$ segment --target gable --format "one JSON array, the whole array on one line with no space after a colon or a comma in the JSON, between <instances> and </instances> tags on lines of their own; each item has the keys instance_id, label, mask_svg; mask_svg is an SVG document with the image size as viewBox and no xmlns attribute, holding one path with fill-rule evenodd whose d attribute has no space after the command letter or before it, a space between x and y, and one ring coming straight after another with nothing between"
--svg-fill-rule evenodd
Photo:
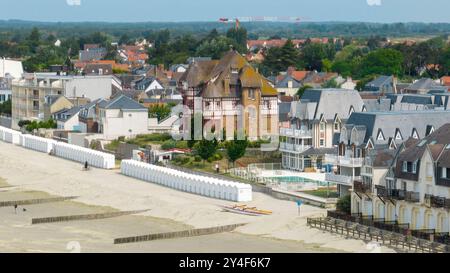
<instances>
[{"instance_id":1,"label":"gable","mask_svg":"<svg viewBox=\"0 0 450 273\"><path fill-rule=\"evenodd\" d=\"M379 129L377 135L377 140L382 141L380 140L385 140L384 134L383 133L381 129Z\"/></svg>"}]
</instances>

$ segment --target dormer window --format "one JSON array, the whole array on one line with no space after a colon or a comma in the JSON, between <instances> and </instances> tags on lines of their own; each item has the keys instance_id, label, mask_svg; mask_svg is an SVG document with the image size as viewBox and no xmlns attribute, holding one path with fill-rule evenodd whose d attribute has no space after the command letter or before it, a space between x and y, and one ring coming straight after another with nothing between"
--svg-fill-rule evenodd
<instances>
[{"instance_id":1,"label":"dormer window","mask_svg":"<svg viewBox=\"0 0 450 273\"><path fill-rule=\"evenodd\" d=\"M355 107L351 106L349 111L349 115L354 112L354 108Z\"/></svg>"},{"instance_id":2,"label":"dormer window","mask_svg":"<svg viewBox=\"0 0 450 273\"><path fill-rule=\"evenodd\" d=\"M403 161L402 170L403 172L407 172L408 168L407 169L408 165L408 162L407 161Z\"/></svg>"},{"instance_id":3,"label":"dormer window","mask_svg":"<svg viewBox=\"0 0 450 273\"><path fill-rule=\"evenodd\" d=\"M395 137L396 140L402 140L402 136L400 132L401 131L397 129Z\"/></svg>"},{"instance_id":4,"label":"dormer window","mask_svg":"<svg viewBox=\"0 0 450 273\"><path fill-rule=\"evenodd\" d=\"M251 99L255 99L255 90L251 89L249 89L248 92L248 97Z\"/></svg>"},{"instance_id":5,"label":"dormer window","mask_svg":"<svg viewBox=\"0 0 450 273\"><path fill-rule=\"evenodd\" d=\"M340 129L340 124L337 122L335 122L334 125L334 129L335 131L339 131Z\"/></svg>"},{"instance_id":6,"label":"dormer window","mask_svg":"<svg viewBox=\"0 0 450 273\"><path fill-rule=\"evenodd\" d=\"M417 173L417 161L415 161L414 163L413 161L412 168L412 173L415 174Z\"/></svg>"},{"instance_id":7,"label":"dormer window","mask_svg":"<svg viewBox=\"0 0 450 273\"><path fill-rule=\"evenodd\" d=\"M377 140L385 140L383 133L381 130L379 130L377 138Z\"/></svg>"},{"instance_id":8,"label":"dormer window","mask_svg":"<svg viewBox=\"0 0 450 273\"><path fill-rule=\"evenodd\" d=\"M417 139L419 139L419 137L416 129L414 127L412 134L412 138Z\"/></svg>"}]
</instances>

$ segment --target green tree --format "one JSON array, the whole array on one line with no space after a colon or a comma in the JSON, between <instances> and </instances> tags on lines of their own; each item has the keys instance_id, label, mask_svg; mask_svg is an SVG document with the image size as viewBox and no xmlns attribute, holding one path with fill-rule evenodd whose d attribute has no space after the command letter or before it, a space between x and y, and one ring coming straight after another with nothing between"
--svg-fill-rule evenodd
<instances>
[{"instance_id":1,"label":"green tree","mask_svg":"<svg viewBox=\"0 0 450 273\"><path fill-rule=\"evenodd\" d=\"M203 139L197 142L195 146L195 150L198 155L204 160L206 160L211 157L216 153L218 145L218 143L216 139L211 140L207 140L203 138Z\"/></svg>"},{"instance_id":2,"label":"green tree","mask_svg":"<svg viewBox=\"0 0 450 273\"><path fill-rule=\"evenodd\" d=\"M450 46L447 46L447 47L444 51L441 57L439 62L442 69L442 75L449 75L450 71Z\"/></svg>"},{"instance_id":3,"label":"green tree","mask_svg":"<svg viewBox=\"0 0 450 273\"><path fill-rule=\"evenodd\" d=\"M399 76L403 75L403 57L402 53L396 50L392 49L380 49L373 51L363 58L360 69L360 77L364 77L368 75L374 74L387 75L394 75Z\"/></svg>"},{"instance_id":4,"label":"green tree","mask_svg":"<svg viewBox=\"0 0 450 273\"><path fill-rule=\"evenodd\" d=\"M351 197L350 195L346 195L346 196L339 198L336 205L336 209L339 211L343 212L347 214L350 214L351 212Z\"/></svg>"},{"instance_id":5,"label":"green tree","mask_svg":"<svg viewBox=\"0 0 450 273\"><path fill-rule=\"evenodd\" d=\"M235 161L244 156L248 145L248 141L246 137L244 140L237 140L236 133L234 139L226 142L226 150L228 159L233 163L233 168L235 165Z\"/></svg>"},{"instance_id":6,"label":"green tree","mask_svg":"<svg viewBox=\"0 0 450 273\"><path fill-rule=\"evenodd\" d=\"M11 115L12 104L10 99L2 103L0 103L0 114L4 114Z\"/></svg>"},{"instance_id":7,"label":"green tree","mask_svg":"<svg viewBox=\"0 0 450 273\"><path fill-rule=\"evenodd\" d=\"M220 59L224 54L225 53L229 51L231 47L237 48L237 45L235 41L223 36L219 36L219 37L208 41L208 40L203 41L199 46L196 51L196 55L199 56L208 56L214 59Z\"/></svg>"},{"instance_id":8,"label":"green tree","mask_svg":"<svg viewBox=\"0 0 450 273\"><path fill-rule=\"evenodd\" d=\"M32 52L36 52L37 49L40 44L40 41L41 35L38 28L34 27L31 32L28 38L28 42L30 47L32 51Z\"/></svg>"},{"instance_id":9,"label":"green tree","mask_svg":"<svg viewBox=\"0 0 450 273\"><path fill-rule=\"evenodd\" d=\"M302 49L301 57L305 63L306 67L310 70L314 70L321 71L323 70L323 59L327 59L331 60L334 59L335 53L335 47L331 44L307 43Z\"/></svg>"},{"instance_id":10,"label":"green tree","mask_svg":"<svg viewBox=\"0 0 450 273\"><path fill-rule=\"evenodd\" d=\"M341 86L337 83L336 78L335 80L334 78L329 80L323 84L322 85L323 88L338 88Z\"/></svg>"},{"instance_id":11,"label":"green tree","mask_svg":"<svg viewBox=\"0 0 450 273\"><path fill-rule=\"evenodd\" d=\"M158 122L164 119L170 115L171 113L171 109L168 105L164 104L156 104L150 107L149 106L148 114L149 118L157 118Z\"/></svg>"},{"instance_id":12,"label":"green tree","mask_svg":"<svg viewBox=\"0 0 450 273\"><path fill-rule=\"evenodd\" d=\"M237 50L242 53L245 53L247 44L247 31L245 28L241 27L237 28L231 28L227 31L226 36L228 38L234 41L237 46L238 46Z\"/></svg>"},{"instance_id":13,"label":"green tree","mask_svg":"<svg viewBox=\"0 0 450 273\"><path fill-rule=\"evenodd\" d=\"M263 70L266 74L277 74L282 71L286 71L288 67L293 66L299 68L304 67L300 61L299 52L295 47L291 40L287 40L285 44L281 48L276 47L270 48L267 52L266 56L262 64Z\"/></svg>"},{"instance_id":14,"label":"green tree","mask_svg":"<svg viewBox=\"0 0 450 273\"><path fill-rule=\"evenodd\" d=\"M312 86L308 85L303 85L305 86L300 87L297 92L297 93L295 94L301 98L306 90L311 89L312 89Z\"/></svg>"}]
</instances>

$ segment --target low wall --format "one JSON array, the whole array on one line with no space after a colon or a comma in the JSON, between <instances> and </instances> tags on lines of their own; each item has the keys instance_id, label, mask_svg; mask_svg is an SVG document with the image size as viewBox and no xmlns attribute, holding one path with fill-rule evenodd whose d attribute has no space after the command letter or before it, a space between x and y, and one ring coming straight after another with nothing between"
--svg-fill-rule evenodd
<instances>
[{"instance_id":1,"label":"low wall","mask_svg":"<svg viewBox=\"0 0 450 273\"><path fill-rule=\"evenodd\" d=\"M47 198L37 199L19 200L1 201L0 203L0 207L4 207L18 205L29 205L45 203L57 202L75 199L79 197L73 196L69 196L71 197L59 197Z\"/></svg>"},{"instance_id":2,"label":"low wall","mask_svg":"<svg viewBox=\"0 0 450 273\"><path fill-rule=\"evenodd\" d=\"M145 235L129 237L120 238L114 239L114 244L134 243L137 242L157 240L178 238L198 236L207 235L226 232L230 232L234 230L238 227L245 225L246 224L234 224L230 225L214 227L195 229L181 231L160 233L154 234Z\"/></svg>"},{"instance_id":3,"label":"low wall","mask_svg":"<svg viewBox=\"0 0 450 273\"><path fill-rule=\"evenodd\" d=\"M122 174L146 181L159 184L164 186L191 193L219 199L241 202L252 201L252 187L248 184L232 182L220 179L187 173L169 168L154 165L132 160L122 160L121 167L121 172Z\"/></svg>"},{"instance_id":4,"label":"low wall","mask_svg":"<svg viewBox=\"0 0 450 273\"><path fill-rule=\"evenodd\" d=\"M150 210L137 210L135 211L125 211L113 212L105 213L89 214L81 215L59 216L51 217L37 218L33 218L32 220L32 224L40 224L46 223L65 222L71 221L86 220L92 220L110 218L116 217L133 214L136 214L148 211Z\"/></svg>"}]
</instances>

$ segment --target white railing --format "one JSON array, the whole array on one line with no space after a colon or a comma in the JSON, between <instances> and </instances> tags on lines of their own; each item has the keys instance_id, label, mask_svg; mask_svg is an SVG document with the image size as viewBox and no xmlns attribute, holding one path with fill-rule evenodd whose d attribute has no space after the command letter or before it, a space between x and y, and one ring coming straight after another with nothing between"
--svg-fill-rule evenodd
<instances>
[{"instance_id":1,"label":"white railing","mask_svg":"<svg viewBox=\"0 0 450 273\"><path fill-rule=\"evenodd\" d=\"M352 167L360 167L362 166L364 162L364 158L355 158L343 156L331 155L325 155L325 160L324 158L325 163Z\"/></svg>"},{"instance_id":2,"label":"white railing","mask_svg":"<svg viewBox=\"0 0 450 273\"><path fill-rule=\"evenodd\" d=\"M280 145L280 150L282 150L290 152L303 152L311 148L313 146L307 145L297 145L284 142L281 142Z\"/></svg>"},{"instance_id":3,"label":"white railing","mask_svg":"<svg viewBox=\"0 0 450 273\"><path fill-rule=\"evenodd\" d=\"M351 186L353 184L353 180L357 180L361 178L355 176L355 177L343 175L340 175L332 173L326 173L325 175L325 179L326 181L340 184L345 185Z\"/></svg>"},{"instance_id":4,"label":"white railing","mask_svg":"<svg viewBox=\"0 0 450 273\"><path fill-rule=\"evenodd\" d=\"M307 130L301 130L290 128L280 128L280 135L283 136L301 138L311 138L312 136L312 132Z\"/></svg>"}]
</instances>

